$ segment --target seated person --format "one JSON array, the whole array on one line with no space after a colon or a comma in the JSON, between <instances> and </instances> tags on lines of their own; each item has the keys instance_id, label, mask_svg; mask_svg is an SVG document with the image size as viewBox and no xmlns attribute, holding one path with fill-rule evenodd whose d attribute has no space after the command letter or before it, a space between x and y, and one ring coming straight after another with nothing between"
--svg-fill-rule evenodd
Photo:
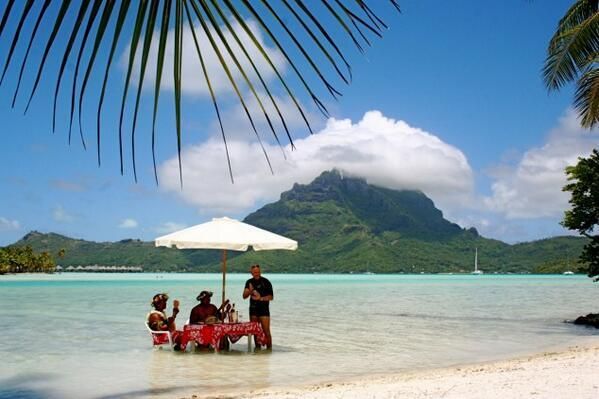
<instances>
[{"instance_id":1,"label":"seated person","mask_svg":"<svg viewBox=\"0 0 599 399\"><path fill-rule=\"evenodd\" d=\"M210 324L223 320L224 316L222 309L230 302L227 300L218 308L213 304L211 304L211 298L213 293L209 291L202 291L196 298L200 303L194 307L191 311L189 319L189 324L199 324L203 323Z\"/></svg>"},{"instance_id":2,"label":"seated person","mask_svg":"<svg viewBox=\"0 0 599 399\"><path fill-rule=\"evenodd\" d=\"M189 323L192 324L213 324L222 322L224 315L223 308L231 305L228 305L229 301L227 300L218 308L213 304L211 304L211 297L213 293L209 291L202 291L196 298L200 303L193 308L190 314ZM227 337L224 337L219 344L219 350L228 349L229 345ZM209 347L209 345L198 345L196 349L205 349Z\"/></svg>"},{"instance_id":3,"label":"seated person","mask_svg":"<svg viewBox=\"0 0 599 399\"><path fill-rule=\"evenodd\" d=\"M173 340L175 344L175 349L179 351L179 347L181 336L181 332L176 330L175 319L179 311L179 301L174 299L173 304L172 316L168 318L164 311L166 308L168 299L168 295L164 293L161 293L154 296L151 304L154 309L147 316L147 322L150 329L154 331L170 331Z\"/></svg>"}]
</instances>

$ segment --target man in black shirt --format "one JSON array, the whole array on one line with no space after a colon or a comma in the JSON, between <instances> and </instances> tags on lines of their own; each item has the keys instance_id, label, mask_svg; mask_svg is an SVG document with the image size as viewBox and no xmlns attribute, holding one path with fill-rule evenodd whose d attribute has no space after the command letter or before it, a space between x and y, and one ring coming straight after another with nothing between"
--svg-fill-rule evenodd
<instances>
[{"instance_id":1,"label":"man in black shirt","mask_svg":"<svg viewBox=\"0 0 599 399\"><path fill-rule=\"evenodd\" d=\"M261 276L260 266L256 264L251 266L250 271L252 278L246 281L245 287L243 293L243 299L250 297L250 303L249 312L251 321L259 321L261 324L266 336L266 345L268 349L272 349L272 340L270 330L270 321L269 302L273 300L273 290L272 285L269 280ZM258 347L257 341L256 346Z\"/></svg>"}]
</instances>

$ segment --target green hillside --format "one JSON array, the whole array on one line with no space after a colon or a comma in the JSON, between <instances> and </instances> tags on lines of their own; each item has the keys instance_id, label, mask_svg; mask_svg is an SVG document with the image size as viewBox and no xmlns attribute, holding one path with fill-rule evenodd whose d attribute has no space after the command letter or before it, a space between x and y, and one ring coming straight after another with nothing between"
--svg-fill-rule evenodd
<instances>
[{"instance_id":1,"label":"green hillside","mask_svg":"<svg viewBox=\"0 0 599 399\"><path fill-rule=\"evenodd\" d=\"M289 191L283 193L279 201L267 205L247 216L245 222L292 238L300 242L298 251L274 251L237 253L229 250L229 270L244 272L250 263L259 262L269 271L288 272L349 272L408 273L467 272L473 269L475 247L479 249L479 268L486 272L560 272L577 269L576 262L586 239L574 237L558 237L513 245L481 237L474 228L465 229L445 219L432 201L421 192L392 190L371 185L361 179L344 177L337 171L325 172L311 183L306 185L297 184ZM55 253L63 247L67 254L59 263L64 266L75 265L105 265L142 266L147 271L219 271L220 252L208 250L179 250L154 247L153 243L136 240L99 243L73 239L55 234L32 232L14 245L30 245L34 250Z\"/></svg>"},{"instance_id":2,"label":"green hillside","mask_svg":"<svg viewBox=\"0 0 599 399\"><path fill-rule=\"evenodd\" d=\"M153 242L145 242L135 239L129 239L116 242L94 242L78 239L74 239L53 233L45 234L33 231L29 233L13 245L20 246L29 245L37 252L46 251L55 255L60 249L65 249L65 257L57 261L62 267L73 266L99 265L108 266L142 266L145 271L204 271L200 266L213 263L218 263L219 255L218 251L183 251L167 248L156 248Z\"/></svg>"}]
</instances>

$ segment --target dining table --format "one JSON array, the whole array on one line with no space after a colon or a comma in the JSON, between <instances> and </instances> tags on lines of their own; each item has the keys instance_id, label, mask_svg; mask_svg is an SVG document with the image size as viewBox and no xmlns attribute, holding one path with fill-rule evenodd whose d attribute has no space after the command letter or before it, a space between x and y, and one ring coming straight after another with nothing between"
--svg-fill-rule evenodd
<instances>
[{"instance_id":1,"label":"dining table","mask_svg":"<svg viewBox=\"0 0 599 399\"><path fill-rule=\"evenodd\" d=\"M181 336L180 346L184 351L189 342L194 342L202 346L209 345L217 351L219 351L221 342L223 338L227 337L231 343L235 343L245 336L248 336L248 351L251 350L252 337L256 337L256 342L260 345L266 344L266 337L261 325L259 322L253 322L240 322L232 323L228 322L209 324L189 324L184 326Z\"/></svg>"}]
</instances>

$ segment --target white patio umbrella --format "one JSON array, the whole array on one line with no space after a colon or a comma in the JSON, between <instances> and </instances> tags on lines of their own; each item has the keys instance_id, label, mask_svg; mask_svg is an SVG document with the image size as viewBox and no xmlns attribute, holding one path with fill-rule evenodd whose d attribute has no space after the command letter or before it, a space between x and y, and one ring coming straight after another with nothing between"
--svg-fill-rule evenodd
<instances>
[{"instance_id":1,"label":"white patio umbrella","mask_svg":"<svg viewBox=\"0 0 599 399\"><path fill-rule=\"evenodd\" d=\"M225 290L227 250L245 251L251 246L255 251L280 249L287 250L296 250L298 245L296 241L251 225L225 217L220 218L213 218L212 221L193 226L155 239L155 246L175 247L179 249L222 249L222 271L223 275L222 288L222 301L225 301Z\"/></svg>"}]
</instances>

